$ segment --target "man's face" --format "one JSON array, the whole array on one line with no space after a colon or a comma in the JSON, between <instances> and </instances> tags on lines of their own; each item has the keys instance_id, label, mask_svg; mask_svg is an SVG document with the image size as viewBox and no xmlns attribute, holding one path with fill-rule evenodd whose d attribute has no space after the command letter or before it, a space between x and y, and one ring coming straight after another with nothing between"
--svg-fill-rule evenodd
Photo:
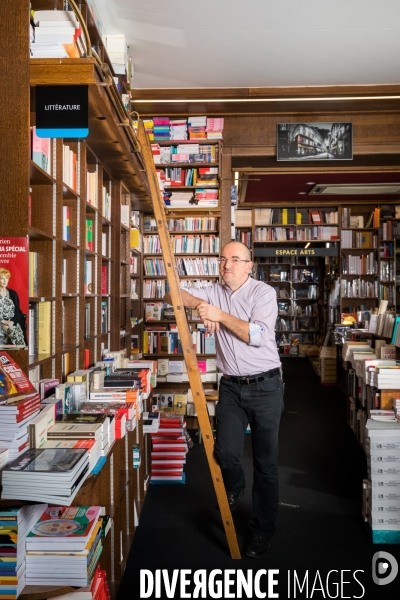
<instances>
[{"instance_id":1,"label":"man's face","mask_svg":"<svg viewBox=\"0 0 400 600\"><path fill-rule=\"evenodd\" d=\"M240 244L233 242L226 245L222 250L220 261L220 275L227 286L233 291L239 288L247 279L253 265L252 261L248 260L248 255L245 248Z\"/></svg>"}]
</instances>

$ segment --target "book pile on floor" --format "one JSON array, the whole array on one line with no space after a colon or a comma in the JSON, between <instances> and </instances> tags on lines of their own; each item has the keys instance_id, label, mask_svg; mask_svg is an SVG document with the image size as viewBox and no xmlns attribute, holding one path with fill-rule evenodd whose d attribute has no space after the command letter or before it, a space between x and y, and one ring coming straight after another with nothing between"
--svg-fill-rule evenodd
<instances>
[{"instance_id":1,"label":"book pile on floor","mask_svg":"<svg viewBox=\"0 0 400 600\"><path fill-rule=\"evenodd\" d=\"M368 479L364 483L364 518L369 522L372 532L373 543L400 544L400 423L368 419L366 426L367 435L365 445L367 455Z\"/></svg>"},{"instance_id":2,"label":"book pile on floor","mask_svg":"<svg viewBox=\"0 0 400 600\"><path fill-rule=\"evenodd\" d=\"M1 538L0 549L0 598L6 598L13 599L17 598L26 585L25 560L25 546L27 534L43 512L47 508L47 504L36 504L19 507L8 507L0 508L0 534Z\"/></svg>"},{"instance_id":3,"label":"book pile on floor","mask_svg":"<svg viewBox=\"0 0 400 600\"><path fill-rule=\"evenodd\" d=\"M159 427L156 433L151 434L152 440L151 464L152 466L150 483L154 484L185 483L185 475L183 468L186 461L186 455L188 448L184 427L183 415L172 413L164 413L160 412L160 418Z\"/></svg>"},{"instance_id":4,"label":"book pile on floor","mask_svg":"<svg viewBox=\"0 0 400 600\"><path fill-rule=\"evenodd\" d=\"M7 499L28 500L58 504L68 507L83 483L89 471L89 457L86 449L67 449L63 448L49 449L29 449L17 459L6 466L2 472L2 482L3 486L1 498Z\"/></svg>"},{"instance_id":5,"label":"book pile on floor","mask_svg":"<svg viewBox=\"0 0 400 600\"><path fill-rule=\"evenodd\" d=\"M319 351L319 372L321 379L321 383L335 383L337 379L337 357L336 346L329 347L321 347Z\"/></svg>"},{"instance_id":6,"label":"book pile on floor","mask_svg":"<svg viewBox=\"0 0 400 600\"><path fill-rule=\"evenodd\" d=\"M87 586L91 582L102 550L101 533L100 506L71 506L67 508L61 507L49 507L42 514L27 536L26 541L26 585L56 585Z\"/></svg>"}]
</instances>

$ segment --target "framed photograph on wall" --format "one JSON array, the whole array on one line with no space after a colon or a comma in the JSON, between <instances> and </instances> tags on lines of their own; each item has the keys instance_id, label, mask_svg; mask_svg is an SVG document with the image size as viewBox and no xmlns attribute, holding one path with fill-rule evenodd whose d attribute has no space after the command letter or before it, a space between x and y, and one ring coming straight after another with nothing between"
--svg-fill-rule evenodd
<instances>
[{"instance_id":1,"label":"framed photograph on wall","mask_svg":"<svg viewBox=\"0 0 400 600\"><path fill-rule=\"evenodd\" d=\"M346 122L342 123L334 122L323 122L319 123L277 123L277 161L338 160L352 160L353 156L352 149L352 122Z\"/></svg>"}]
</instances>

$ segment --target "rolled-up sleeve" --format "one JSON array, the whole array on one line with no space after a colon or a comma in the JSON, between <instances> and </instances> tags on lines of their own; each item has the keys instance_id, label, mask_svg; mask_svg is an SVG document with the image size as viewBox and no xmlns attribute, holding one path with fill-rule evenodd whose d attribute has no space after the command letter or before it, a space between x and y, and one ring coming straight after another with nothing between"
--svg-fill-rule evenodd
<instances>
[{"instance_id":1,"label":"rolled-up sleeve","mask_svg":"<svg viewBox=\"0 0 400 600\"><path fill-rule=\"evenodd\" d=\"M275 328L278 311L276 292L269 286L265 284L265 288L261 290L255 302L251 315L249 325L249 345L254 346L262 346L267 345L268 340L275 337Z\"/></svg>"}]
</instances>

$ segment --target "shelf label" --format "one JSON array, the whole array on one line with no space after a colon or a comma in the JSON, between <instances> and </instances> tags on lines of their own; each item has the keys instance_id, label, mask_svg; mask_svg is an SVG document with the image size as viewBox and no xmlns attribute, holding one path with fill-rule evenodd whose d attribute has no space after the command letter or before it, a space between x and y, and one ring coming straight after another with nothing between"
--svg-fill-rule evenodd
<instances>
[{"instance_id":1,"label":"shelf label","mask_svg":"<svg viewBox=\"0 0 400 600\"><path fill-rule=\"evenodd\" d=\"M339 247L320 248L322 247L308 248L275 248L255 248L254 255L255 257L276 256L286 256L288 257L293 256L337 256L339 253Z\"/></svg>"},{"instance_id":2,"label":"shelf label","mask_svg":"<svg viewBox=\"0 0 400 600\"><path fill-rule=\"evenodd\" d=\"M39 138L86 138L89 132L88 123L88 85L61 85L59 86L36 86L36 133Z\"/></svg>"}]
</instances>

